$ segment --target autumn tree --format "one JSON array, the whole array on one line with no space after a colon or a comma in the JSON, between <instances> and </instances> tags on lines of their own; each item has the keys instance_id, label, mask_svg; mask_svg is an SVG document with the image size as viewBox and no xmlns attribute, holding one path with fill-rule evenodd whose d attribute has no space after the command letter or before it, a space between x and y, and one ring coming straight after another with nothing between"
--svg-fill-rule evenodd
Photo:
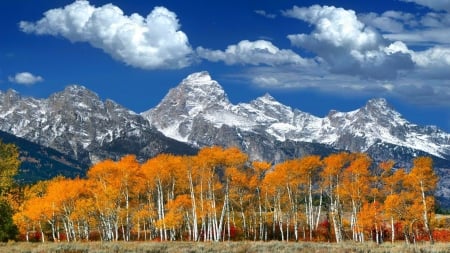
<instances>
[{"instance_id":1,"label":"autumn tree","mask_svg":"<svg viewBox=\"0 0 450 253\"><path fill-rule=\"evenodd\" d=\"M142 166L142 172L149 188L146 192L150 193L155 188L156 200L156 208L157 212L159 233L161 240L169 240L168 229L165 223L167 219L165 218L166 214L165 204L175 199L176 187L177 183L185 177L184 173L185 169L182 163L182 158L177 156L166 154L161 154L145 162Z\"/></svg>"},{"instance_id":2,"label":"autumn tree","mask_svg":"<svg viewBox=\"0 0 450 253\"><path fill-rule=\"evenodd\" d=\"M36 226L37 218L32 217L27 213L31 210L28 210L28 202L33 199L42 198L45 194L47 190L47 186L49 181L39 181L32 185L27 185L22 188L22 202L18 208L17 208L16 212L13 217L14 222L18 227L20 233L25 235L25 238L28 243L29 239L29 236L32 231L35 231Z\"/></svg>"},{"instance_id":3,"label":"autumn tree","mask_svg":"<svg viewBox=\"0 0 450 253\"><path fill-rule=\"evenodd\" d=\"M328 197L329 201L329 214L331 217L334 228L335 239L337 243L341 242L344 238L343 235L342 212L341 193L340 189L342 182L342 175L343 171L349 160L349 154L345 153L340 153L336 154L332 154L328 156L323 159L324 164L324 168L321 173L321 184L324 190Z\"/></svg>"},{"instance_id":4,"label":"autumn tree","mask_svg":"<svg viewBox=\"0 0 450 253\"><path fill-rule=\"evenodd\" d=\"M402 228L401 228L407 244L409 244L411 240L413 234L414 226L418 224L421 218L421 210L417 203L415 194L407 191L403 191L398 194L392 194L387 197L384 203L385 211L388 216L392 217L396 220L398 224L401 224Z\"/></svg>"},{"instance_id":5,"label":"autumn tree","mask_svg":"<svg viewBox=\"0 0 450 253\"><path fill-rule=\"evenodd\" d=\"M251 182L251 183L254 188L256 201L258 204L257 208L258 218L257 218L259 226L258 234L259 240L267 240L267 224L266 215L263 215L263 198L261 193L262 189L262 183L264 178L266 174L272 166L269 162L265 161L252 161L253 176ZM264 209L264 213L267 213L267 209ZM256 238L256 232L255 235Z\"/></svg>"},{"instance_id":6,"label":"autumn tree","mask_svg":"<svg viewBox=\"0 0 450 253\"><path fill-rule=\"evenodd\" d=\"M23 202L15 207L14 222L28 239L31 233L40 233L40 240L68 241L91 240L90 233L97 232L101 241L144 239L208 241L219 241L235 239L237 234L241 239L265 240L278 239L283 241L319 239L316 232L321 220L327 227L328 239L334 234L336 242L342 242L347 234L355 241L363 241L372 236L377 243L382 241L384 230L390 223L392 241L402 232L407 243L423 237L426 233L432 242L430 220L433 216L433 192L436 187L437 179L433 172L431 158L416 158L412 170L395 169L393 160L372 167L370 158L366 154L338 153L323 158L312 155L287 160L274 165L265 161L249 162L248 156L236 148L224 148L216 146L201 149L197 155L183 156L160 154L140 164L132 154L115 161L106 159L89 168L86 179L58 177L22 188L21 194ZM347 229L346 220L348 216L350 223ZM7 220L2 220L1 224L8 224Z\"/></svg>"},{"instance_id":7,"label":"autumn tree","mask_svg":"<svg viewBox=\"0 0 450 253\"><path fill-rule=\"evenodd\" d=\"M225 215L229 206L227 195L228 188L224 186L220 178L225 172L226 168L232 167L241 168L247 162L248 156L235 147L225 149L217 146L201 149L197 155L192 160L190 174L193 177L192 182L198 197L200 209L199 211L202 225L201 226L204 233L203 240L208 241L220 241L222 237L222 233Z\"/></svg>"},{"instance_id":8,"label":"autumn tree","mask_svg":"<svg viewBox=\"0 0 450 253\"><path fill-rule=\"evenodd\" d=\"M400 214L396 210L395 201L392 201L392 199L396 199L407 194L404 190L405 190L405 182L407 174L404 169L393 170L394 162L392 161L388 161L380 164L379 166L382 170L382 173L380 175L381 186L380 193L385 197L381 200L385 202L385 210L390 220L391 234L391 242L394 243L396 235L395 224L395 217L399 218ZM391 198L390 201L386 201L388 197Z\"/></svg>"},{"instance_id":9,"label":"autumn tree","mask_svg":"<svg viewBox=\"0 0 450 253\"><path fill-rule=\"evenodd\" d=\"M353 240L356 241L364 241L363 232L358 221L358 214L363 204L366 200L367 196L370 196L371 188L370 189L371 181L371 174L369 170L371 163L370 158L364 154L350 154L350 163L343 173L342 178L342 187L339 188L339 194L349 202L351 206L351 219L350 217Z\"/></svg>"},{"instance_id":10,"label":"autumn tree","mask_svg":"<svg viewBox=\"0 0 450 253\"><path fill-rule=\"evenodd\" d=\"M315 207L313 205L313 186L317 180L319 171L322 167L322 162L320 156L314 155L306 156L301 158L297 160L298 165L298 169L300 174L301 182L305 187L305 215L307 218L307 223L309 227L309 236L311 241L313 236L313 231L317 229L319 223L322 205L322 192L318 193L320 199L319 202L319 206Z\"/></svg>"},{"instance_id":11,"label":"autumn tree","mask_svg":"<svg viewBox=\"0 0 450 253\"><path fill-rule=\"evenodd\" d=\"M225 172L226 181L225 196L226 200L225 205L227 205L226 209L227 217L229 217L230 207L230 198L236 205L236 209L239 210L240 216L242 223L243 233L245 238L248 238L249 234L247 212L250 206L253 194L254 194L253 189L254 183L252 177L251 170L245 170L239 169L235 167L228 167ZM229 219L227 219L227 228L230 229ZM228 230L228 236L230 233Z\"/></svg>"},{"instance_id":12,"label":"autumn tree","mask_svg":"<svg viewBox=\"0 0 450 253\"><path fill-rule=\"evenodd\" d=\"M360 227L363 232L368 234L369 238L375 238L375 242L379 244L382 240L383 234L382 235L384 220L383 206L377 201L372 202L365 202L362 207L359 213L357 214Z\"/></svg>"},{"instance_id":13,"label":"autumn tree","mask_svg":"<svg viewBox=\"0 0 450 253\"><path fill-rule=\"evenodd\" d=\"M139 188L140 179L142 176L140 166L141 166L134 155L128 155L121 158L117 163L118 173L118 177L120 178L119 187L124 210L122 220L122 233L124 241L129 241L131 236L132 224L132 201L137 199Z\"/></svg>"},{"instance_id":14,"label":"autumn tree","mask_svg":"<svg viewBox=\"0 0 450 253\"><path fill-rule=\"evenodd\" d=\"M57 178L51 181L50 182L47 187L47 191L45 197L46 201L51 203L53 214L58 220L52 221L52 235L60 240L59 232L55 235L55 228L53 223L61 222L65 232L66 241L76 241L82 237L78 232L86 230L85 226L87 226L85 217L75 214L80 212L79 208L88 208L86 207L80 206L80 200L83 199L83 194L86 194L86 180L77 178L75 179Z\"/></svg>"},{"instance_id":15,"label":"autumn tree","mask_svg":"<svg viewBox=\"0 0 450 253\"><path fill-rule=\"evenodd\" d=\"M419 157L414 159L413 163L413 167L409 173L407 182L410 187L410 190L417 193L420 200L421 201L422 217L425 229L429 237L430 242L433 243L434 241L432 234L432 230L430 226L430 217L433 211L434 205L434 200L433 195L437 185L438 179L434 172L433 167L433 160L429 157Z\"/></svg>"},{"instance_id":16,"label":"autumn tree","mask_svg":"<svg viewBox=\"0 0 450 253\"><path fill-rule=\"evenodd\" d=\"M86 188L89 189L89 193L93 199L93 203L96 211L95 214L99 222L99 229L102 240L110 241L119 239L119 217L121 210L121 203L122 197L120 185L122 180L117 165L117 163L111 160L107 160L100 162L91 167L87 174L88 180Z\"/></svg>"},{"instance_id":17,"label":"autumn tree","mask_svg":"<svg viewBox=\"0 0 450 253\"><path fill-rule=\"evenodd\" d=\"M282 241L284 241L284 225L283 221L286 215L284 215L284 211L288 211L282 207L287 207L291 210L296 207L292 206L295 204L294 202L288 203L288 198L286 192L288 188L287 185L289 185L289 174L284 174L286 166L282 164L277 164L277 167L271 172L266 174L262 183L262 193L264 197L264 201L266 206L266 210L270 210L270 213L272 217L271 223L272 225L272 236L274 237L276 233L278 227Z\"/></svg>"}]
</instances>

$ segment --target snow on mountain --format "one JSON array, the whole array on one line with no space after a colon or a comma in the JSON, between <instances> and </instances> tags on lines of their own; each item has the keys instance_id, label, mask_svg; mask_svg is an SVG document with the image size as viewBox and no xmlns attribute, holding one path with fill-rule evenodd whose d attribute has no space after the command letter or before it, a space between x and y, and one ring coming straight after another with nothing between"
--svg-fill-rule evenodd
<instances>
[{"instance_id":1,"label":"snow on mountain","mask_svg":"<svg viewBox=\"0 0 450 253\"><path fill-rule=\"evenodd\" d=\"M150 123L167 136L171 137L184 142L197 143L192 137L194 121L206 121L212 126L218 129L224 126L232 127L242 132L252 132L266 135L280 141L288 140L302 142L310 142L330 145L336 148L357 152L363 152L379 141L420 150L439 157L445 157L450 156L450 135L434 127L427 126L423 127L410 123L389 105L385 99L373 99L368 101L366 105L359 109L348 112L331 111L326 117L321 118L282 104L267 94L248 103L241 103L234 105L230 103L225 92L218 82L213 80L207 72L198 72L190 75L168 93L158 106L141 114L150 121Z\"/></svg>"},{"instance_id":2,"label":"snow on mountain","mask_svg":"<svg viewBox=\"0 0 450 253\"><path fill-rule=\"evenodd\" d=\"M143 117L111 100L101 101L98 95L82 86L72 85L46 99L23 98L15 91L9 89L6 93L0 92L0 130L4 131L44 146L53 148L87 164L94 163L100 159L111 158L116 158L128 153L135 153L139 156L148 156L164 149L169 145L165 143L167 138L154 129ZM150 144L150 139L154 139L154 143Z\"/></svg>"},{"instance_id":3,"label":"snow on mountain","mask_svg":"<svg viewBox=\"0 0 450 253\"><path fill-rule=\"evenodd\" d=\"M231 104L221 86L215 81L211 79L210 75L206 72L198 72L190 75L182 81L180 85L175 89L171 89L166 96L157 107L141 114L151 122L168 137L181 141L186 142L193 123L193 119L202 115L206 115L215 118L214 115L218 115L223 112L227 112Z\"/></svg>"}]
</instances>

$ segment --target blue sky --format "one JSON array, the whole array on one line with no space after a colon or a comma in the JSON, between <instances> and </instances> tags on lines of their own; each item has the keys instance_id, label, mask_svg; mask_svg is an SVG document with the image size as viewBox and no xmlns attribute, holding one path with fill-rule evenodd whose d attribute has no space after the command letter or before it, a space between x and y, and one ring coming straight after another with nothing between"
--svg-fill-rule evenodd
<instances>
[{"instance_id":1,"label":"blue sky","mask_svg":"<svg viewBox=\"0 0 450 253\"><path fill-rule=\"evenodd\" d=\"M264 0L236 1L156 1L141 0L127 1L88 1L42 0L34 1L18 0L0 0L0 90L13 88L25 96L45 97L71 84L83 85L97 93L103 99L109 98L139 113L155 106L169 90L191 73L205 70L222 85L233 103L248 102L268 92L279 101L292 107L323 117L332 109L348 111L362 107L368 99L383 97L411 122L423 125L435 125L450 132L450 0L322 1L287 1Z\"/></svg>"}]
</instances>

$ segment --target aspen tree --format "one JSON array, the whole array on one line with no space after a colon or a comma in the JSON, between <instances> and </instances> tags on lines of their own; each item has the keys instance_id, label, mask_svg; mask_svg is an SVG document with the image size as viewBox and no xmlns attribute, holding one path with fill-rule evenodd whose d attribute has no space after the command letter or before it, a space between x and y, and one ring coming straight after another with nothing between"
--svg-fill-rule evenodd
<instances>
[{"instance_id":1,"label":"aspen tree","mask_svg":"<svg viewBox=\"0 0 450 253\"><path fill-rule=\"evenodd\" d=\"M350 163L348 167L344 170L343 175L342 186L339 190L340 195L344 198L351 203L351 225L353 240L356 241L364 241L364 235L359 223L358 222L358 214L366 197L370 195L371 175L369 169L371 162L370 158L364 154L352 154L350 159Z\"/></svg>"},{"instance_id":2,"label":"aspen tree","mask_svg":"<svg viewBox=\"0 0 450 253\"><path fill-rule=\"evenodd\" d=\"M429 237L430 242L434 244L434 240L430 223L430 216L432 212L434 202L433 199L428 197L433 195L437 185L438 179L434 172L433 167L433 162L431 158L427 157L419 157L413 160L413 164L414 164L412 169L408 176L408 184L410 184L412 191L418 191L419 197L422 203L422 217L426 231Z\"/></svg>"},{"instance_id":3,"label":"aspen tree","mask_svg":"<svg viewBox=\"0 0 450 253\"><path fill-rule=\"evenodd\" d=\"M253 161L252 164L252 168L254 171L253 175L252 184L254 186L255 190L256 197L258 205L258 212L259 234L259 240L267 240L267 224L266 215L263 215L263 207L261 189L262 191L262 182L266 174L272 166L269 162L265 161ZM264 207L264 213L267 213L267 209Z\"/></svg>"},{"instance_id":4,"label":"aspen tree","mask_svg":"<svg viewBox=\"0 0 450 253\"><path fill-rule=\"evenodd\" d=\"M327 157L323 160L324 164L324 168L320 174L322 180L321 184L329 198L329 212L333 223L336 242L339 243L343 241L343 236L342 213L342 206L340 192L341 192L339 188L342 183L342 173L349 159L349 154L345 153L340 153L336 154L332 154Z\"/></svg>"}]
</instances>

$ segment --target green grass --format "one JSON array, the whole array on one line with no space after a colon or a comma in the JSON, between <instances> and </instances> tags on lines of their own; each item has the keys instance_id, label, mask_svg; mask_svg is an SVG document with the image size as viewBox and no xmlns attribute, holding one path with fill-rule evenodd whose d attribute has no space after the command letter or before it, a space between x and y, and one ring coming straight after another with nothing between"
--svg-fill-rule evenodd
<instances>
[{"instance_id":1,"label":"green grass","mask_svg":"<svg viewBox=\"0 0 450 253\"><path fill-rule=\"evenodd\" d=\"M439 243L432 245L427 243L414 245L407 245L401 242L393 244L389 243L385 243L381 245L377 245L373 243L361 243L345 242L341 244L329 243L281 242L273 241L271 242L231 242L209 243L175 242L112 242L104 243L100 242L78 243L38 243L12 242L0 245L0 252L17 253L45 253L49 252L54 253L130 253L134 252L143 253L160 253L164 252L175 253L214 252L227 252L234 253L255 252L268 253L309 252L322 253L331 252L335 253L352 252L356 253L389 252L421 253L430 252L450 252L450 244Z\"/></svg>"}]
</instances>

